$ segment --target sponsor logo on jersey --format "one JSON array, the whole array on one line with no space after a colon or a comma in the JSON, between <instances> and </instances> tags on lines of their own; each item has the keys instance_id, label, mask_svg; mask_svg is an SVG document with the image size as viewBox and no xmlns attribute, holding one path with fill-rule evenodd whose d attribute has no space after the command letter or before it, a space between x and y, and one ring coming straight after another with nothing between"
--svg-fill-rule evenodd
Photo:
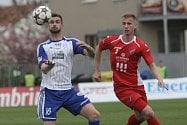
<instances>
[{"instance_id":1,"label":"sponsor logo on jersey","mask_svg":"<svg viewBox=\"0 0 187 125\"><path fill-rule=\"evenodd\" d=\"M54 55L53 55L52 59L64 59L64 52L63 51L59 51L59 52Z\"/></svg>"},{"instance_id":2,"label":"sponsor logo on jersey","mask_svg":"<svg viewBox=\"0 0 187 125\"><path fill-rule=\"evenodd\" d=\"M114 47L115 51L115 55L116 54L118 53L120 49L123 49L120 47Z\"/></svg>"}]
</instances>

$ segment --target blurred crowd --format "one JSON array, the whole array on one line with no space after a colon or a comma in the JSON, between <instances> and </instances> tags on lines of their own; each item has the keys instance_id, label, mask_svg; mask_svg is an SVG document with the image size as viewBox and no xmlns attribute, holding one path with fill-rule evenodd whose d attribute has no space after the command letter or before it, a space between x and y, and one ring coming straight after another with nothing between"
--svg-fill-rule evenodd
<instances>
[{"instance_id":1,"label":"blurred crowd","mask_svg":"<svg viewBox=\"0 0 187 125\"><path fill-rule=\"evenodd\" d=\"M0 43L0 50L1 56L0 58L1 62L16 63L32 63L36 61L35 51L38 44L42 41L46 40L47 34L47 32L45 32L45 26L38 26L33 22L32 17L32 10L37 6L34 4L27 4L29 5L24 5L8 7L0 7L0 9L2 13L2 15L0 15Z\"/></svg>"},{"instance_id":2,"label":"blurred crowd","mask_svg":"<svg viewBox=\"0 0 187 125\"><path fill-rule=\"evenodd\" d=\"M36 82L39 75L34 67L35 67L37 59L36 58L36 53L37 45L41 42L46 40L48 35L48 32L46 32L46 27L44 26L39 26L35 24L32 18L32 12L38 5L35 3L28 3L30 4L11 6L3 6L5 7L0 6L1 15L0 16L0 54L1 52L0 61L0 86L16 86L23 85L24 79L24 75L27 71L28 69L35 75L36 79Z\"/></svg>"}]
</instances>

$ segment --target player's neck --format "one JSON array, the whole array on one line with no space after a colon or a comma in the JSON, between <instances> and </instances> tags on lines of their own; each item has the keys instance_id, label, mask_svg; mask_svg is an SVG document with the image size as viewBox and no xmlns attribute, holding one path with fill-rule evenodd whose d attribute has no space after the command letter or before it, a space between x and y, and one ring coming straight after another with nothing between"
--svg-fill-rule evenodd
<instances>
[{"instance_id":1,"label":"player's neck","mask_svg":"<svg viewBox=\"0 0 187 125\"><path fill-rule=\"evenodd\" d=\"M122 35L122 39L123 41L128 43L129 42L134 38L134 35Z\"/></svg>"},{"instance_id":2,"label":"player's neck","mask_svg":"<svg viewBox=\"0 0 187 125\"><path fill-rule=\"evenodd\" d=\"M57 41L62 40L63 36L62 34L51 34L51 40L53 41Z\"/></svg>"}]
</instances>

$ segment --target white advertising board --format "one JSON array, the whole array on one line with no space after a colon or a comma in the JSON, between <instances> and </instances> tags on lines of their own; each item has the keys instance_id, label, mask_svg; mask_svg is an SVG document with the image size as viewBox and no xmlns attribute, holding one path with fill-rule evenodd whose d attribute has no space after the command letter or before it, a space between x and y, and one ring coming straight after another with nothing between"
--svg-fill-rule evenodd
<instances>
[{"instance_id":1,"label":"white advertising board","mask_svg":"<svg viewBox=\"0 0 187 125\"><path fill-rule=\"evenodd\" d=\"M164 80L167 86L168 90L167 90L164 88L160 88L157 83L157 80L154 79L150 80L144 80L145 89L147 94L148 100L165 99L172 99L183 98L187 98L187 77L182 77L184 78L180 78L166 79ZM118 100L115 95L113 90L113 86L112 82L98 83L94 83L90 82L92 83L81 83L78 85L80 92L84 94L88 97L89 97L92 102L109 102L118 101Z\"/></svg>"},{"instance_id":2,"label":"white advertising board","mask_svg":"<svg viewBox=\"0 0 187 125\"><path fill-rule=\"evenodd\" d=\"M92 82L88 83L81 83L78 85L79 89L79 91L89 98L92 102L109 102L118 101L118 100L114 93L113 88L113 84L109 82L108 84L108 82L104 83L95 83Z\"/></svg>"}]
</instances>

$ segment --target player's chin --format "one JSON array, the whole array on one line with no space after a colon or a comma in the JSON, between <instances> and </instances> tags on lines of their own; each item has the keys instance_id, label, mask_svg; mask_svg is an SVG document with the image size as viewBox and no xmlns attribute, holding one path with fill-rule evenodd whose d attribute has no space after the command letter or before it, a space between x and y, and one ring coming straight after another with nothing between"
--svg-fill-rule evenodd
<instances>
[{"instance_id":1,"label":"player's chin","mask_svg":"<svg viewBox=\"0 0 187 125\"><path fill-rule=\"evenodd\" d=\"M60 33L62 31L56 28L54 29L50 29L50 32L53 33Z\"/></svg>"},{"instance_id":2,"label":"player's chin","mask_svg":"<svg viewBox=\"0 0 187 125\"><path fill-rule=\"evenodd\" d=\"M124 30L125 35L126 34L130 34L130 31L128 30Z\"/></svg>"},{"instance_id":3,"label":"player's chin","mask_svg":"<svg viewBox=\"0 0 187 125\"><path fill-rule=\"evenodd\" d=\"M126 32L125 35L126 36L130 36L132 34L130 32Z\"/></svg>"}]
</instances>

